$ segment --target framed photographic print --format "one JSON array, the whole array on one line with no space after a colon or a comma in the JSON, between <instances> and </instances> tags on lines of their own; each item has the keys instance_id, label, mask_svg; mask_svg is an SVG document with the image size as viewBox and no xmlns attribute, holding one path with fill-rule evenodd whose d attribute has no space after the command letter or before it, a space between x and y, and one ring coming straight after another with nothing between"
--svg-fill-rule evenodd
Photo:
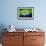
<instances>
[{"instance_id":1,"label":"framed photographic print","mask_svg":"<svg viewBox=\"0 0 46 46\"><path fill-rule=\"evenodd\" d=\"M17 10L17 18L21 20L29 20L27 19L32 20L34 19L34 7L18 7Z\"/></svg>"}]
</instances>

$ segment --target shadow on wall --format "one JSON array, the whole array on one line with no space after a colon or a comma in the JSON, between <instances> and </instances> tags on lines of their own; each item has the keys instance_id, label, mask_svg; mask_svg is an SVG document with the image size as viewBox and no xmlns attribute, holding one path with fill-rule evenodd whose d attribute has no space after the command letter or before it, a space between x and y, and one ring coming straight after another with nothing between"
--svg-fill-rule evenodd
<instances>
[{"instance_id":1,"label":"shadow on wall","mask_svg":"<svg viewBox=\"0 0 46 46\"><path fill-rule=\"evenodd\" d=\"M2 36L4 35L1 33L7 31L3 29L6 28L4 24L0 24L0 43L2 43Z\"/></svg>"}]
</instances>

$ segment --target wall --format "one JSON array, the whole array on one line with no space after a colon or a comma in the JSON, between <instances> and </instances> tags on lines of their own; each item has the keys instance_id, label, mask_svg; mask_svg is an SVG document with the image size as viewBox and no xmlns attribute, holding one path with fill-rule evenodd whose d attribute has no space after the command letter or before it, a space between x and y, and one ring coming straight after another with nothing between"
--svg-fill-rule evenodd
<instances>
[{"instance_id":1,"label":"wall","mask_svg":"<svg viewBox=\"0 0 46 46\"><path fill-rule=\"evenodd\" d=\"M12 24L17 28L27 28L31 27L29 28L34 27L39 27L43 29L45 31L46 31L45 27L46 29L46 20L45 22L46 18L46 7L45 3L46 5L46 0L1 0L1 9L0 22L0 26L2 24L6 26L10 24ZM17 7L34 7L34 20L17 20Z\"/></svg>"}]
</instances>

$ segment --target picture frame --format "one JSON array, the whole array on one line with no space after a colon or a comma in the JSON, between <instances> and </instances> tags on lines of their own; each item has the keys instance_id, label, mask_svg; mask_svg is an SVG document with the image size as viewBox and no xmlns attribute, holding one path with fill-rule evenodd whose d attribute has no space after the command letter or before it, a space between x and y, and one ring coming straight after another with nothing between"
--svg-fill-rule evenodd
<instances>
[{"instance_id":1,"label":"picture frame","mask_svg":"<svg viewBox=\"0 0 46 46\"><path fill-rule=\"evenodd\" d=\"M17 19L20 20L33 20L34 18L34 7L18 7L17 10Z\"/></svg>"}]
</instances>

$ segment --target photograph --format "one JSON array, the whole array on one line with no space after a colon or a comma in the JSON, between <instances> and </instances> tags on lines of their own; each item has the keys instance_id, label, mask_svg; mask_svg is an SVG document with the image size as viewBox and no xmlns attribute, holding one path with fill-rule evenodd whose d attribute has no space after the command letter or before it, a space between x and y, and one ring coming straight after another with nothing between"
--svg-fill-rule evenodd
<instances>
[{"instance_id":1,"label":"photograph","mask_svg":"<svg viewBox=\"0 0 46 46\"><path fill-rule=\"evenodd\" d=\"M34 8L32 7L18 7L17 10L17 18L20 19L34 19Z\"/></svg>"}]
</instances>

